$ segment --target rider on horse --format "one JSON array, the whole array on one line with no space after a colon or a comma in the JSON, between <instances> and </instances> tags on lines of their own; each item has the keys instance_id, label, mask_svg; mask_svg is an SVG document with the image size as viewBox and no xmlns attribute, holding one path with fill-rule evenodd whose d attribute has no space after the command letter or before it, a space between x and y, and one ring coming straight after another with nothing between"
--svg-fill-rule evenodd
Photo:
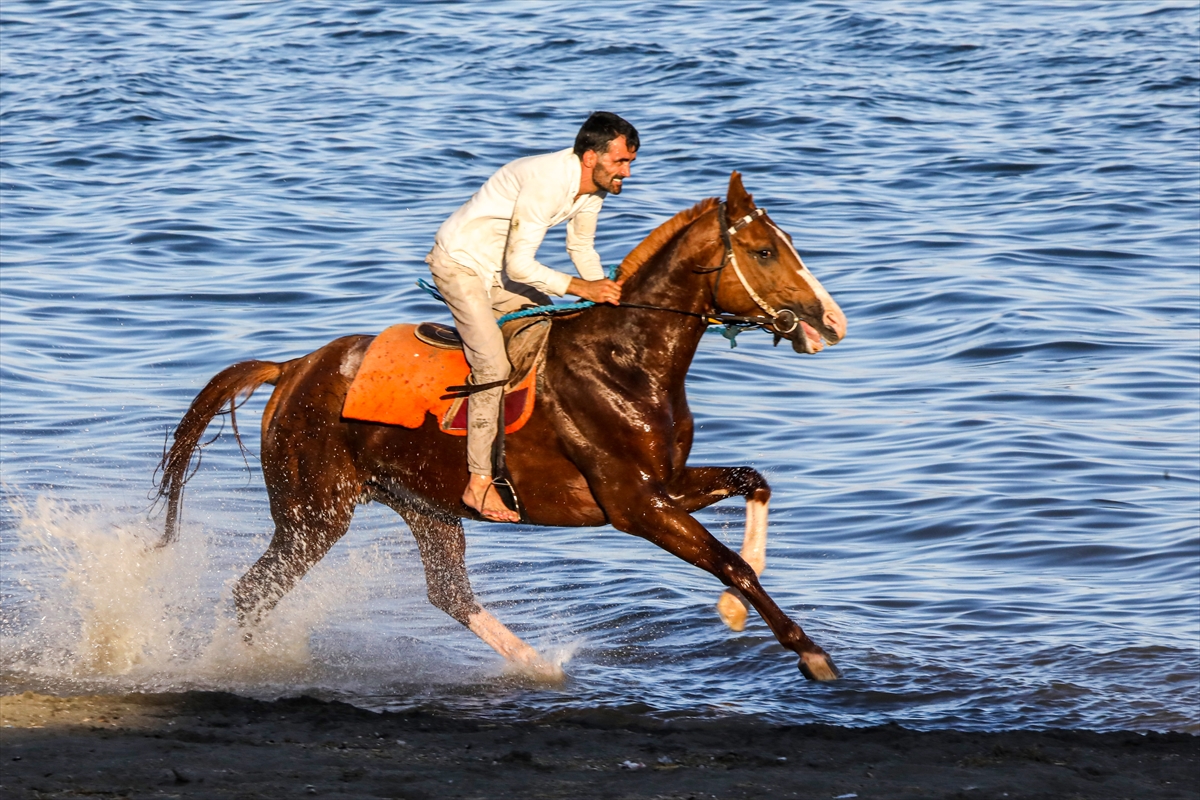
<instances>
[{"instance_id":1,"label":"rider on horse","mask_svg":"<svg viewBox=\"0 0 1200 800\"><path fill-rule=\"evenodd\" d=\"M506 506L498 493L493 491L493 444L504 431L499 419L504 384L511 370L497 318L525 306L549 304L549 295L573 294L590 301L619 304L621 284L607 279L594 245L597 216L606 195L619 194L639 146L637 130L620 116L606 112L595 112L582 124L572 149L518 159L503 166L437 230L435 245L426 259L438 288L450 307L471 371L471 384L492 387L473 392L468 402L467 450L470 479L461 499L488 520L518 522L518 514ZM548 268L534 258L548 228L567 220L566 247L580 278Z\"/></svg>"}]
</instances>

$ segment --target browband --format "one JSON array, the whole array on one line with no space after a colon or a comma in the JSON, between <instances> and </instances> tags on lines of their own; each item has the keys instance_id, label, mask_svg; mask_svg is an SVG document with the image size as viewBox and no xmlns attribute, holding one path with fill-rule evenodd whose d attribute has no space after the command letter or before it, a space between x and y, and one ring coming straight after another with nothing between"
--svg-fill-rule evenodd
<instances>
[{"instance_id":1,"label":"browband","mask_svg":"<svg viewBox=\"0 0 1200 800\"><path fill-rule=\"evenodd\" d=\"M727 235L731 237L748 225L756 218L766 213L765 208L760 207L756 207L753 211L736 221L726 229Z\"/></svg>"}]
</instances>

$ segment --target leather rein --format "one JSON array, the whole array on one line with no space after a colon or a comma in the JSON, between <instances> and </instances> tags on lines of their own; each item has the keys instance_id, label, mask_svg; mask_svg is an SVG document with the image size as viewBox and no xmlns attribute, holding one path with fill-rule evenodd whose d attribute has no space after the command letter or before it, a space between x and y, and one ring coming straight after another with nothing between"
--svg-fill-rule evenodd
<instances>
[{"instance_id":1,"label":"leather rein","mask_svg":"<svg viewBox=\"0 0 1200 800\"><path fill-rule=\"evenodd\" d=\"M621 307L670 312L704 319L711 324L740 329L759 328L775 333L777 343L780 337L793 332L799 325L799 317L789 309L777 310L765 301L750 285L738 265L732 243L733 236L767 212L763 207L757 207L750 213L730 224L727 218L726 204L723 200L718 206L718 222L724 253L721 264L713 268L695 270L701 273L717 272L716 286L720 283L721 274L727 265L731 268L744 289L757 306L771 316L757 316L737 315L718 312L708 314L667 307L624 302L619 303Z\"/></svg>"}]
</instances>

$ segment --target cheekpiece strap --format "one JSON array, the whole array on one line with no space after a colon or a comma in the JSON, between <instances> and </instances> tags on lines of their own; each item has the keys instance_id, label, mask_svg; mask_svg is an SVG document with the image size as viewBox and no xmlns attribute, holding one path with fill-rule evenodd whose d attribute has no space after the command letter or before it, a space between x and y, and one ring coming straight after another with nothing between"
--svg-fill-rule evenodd
<instances>
[{"instance_id":1,"label":"cheekpiece strap","mask_svg":"<svg viewBox=\"0 0 1200 800\"><path fill-rule=\"evenodd\" d=\"M725 249L725 255L721 266L718 271L723 270L726 265L730 266L738 280L748 295L759 307L773 318L778 317L779 312L762 298L750 285L738 265L732 244L732 237L738 232L759 217L766 213L764 208L758 207L729 226L727 218L726 205L723 201L718 208L721 239Z\"/></svg>"},{"instance_id":2,"label":"cheekpiece strap","mask_svg":"<svg viewBox=\"0 0 1200 800\"><path fill-rule=\"evenodd\" d=\"M732 248L730 228L728 224L727 208L726 203L723 201L718 204L718 224L723 246L726 252L726 260Z\"/></svg>"}]
</instances>

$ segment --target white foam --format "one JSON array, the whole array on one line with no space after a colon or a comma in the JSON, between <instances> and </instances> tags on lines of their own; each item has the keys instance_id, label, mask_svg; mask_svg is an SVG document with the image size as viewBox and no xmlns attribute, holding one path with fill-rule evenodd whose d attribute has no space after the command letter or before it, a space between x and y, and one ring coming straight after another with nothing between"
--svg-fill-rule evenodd
<instances>
[{"instance_id":1,"label":"white foam","mask_svg":"<svg viewBox=\"0 0 1200 800\"><path fill-rule=\"evenodd\" d=\"M211 688L267 697L319 686L338 692L379 691L398 675L437 674L443 682L455 659L463 681L479 677L452 653L397 633L421 633L421 627L446 627L447 620L428 606L414 545L392 539L339 547L305 577L253 631L253 644L247 644L235 621L230 589L266 544L264 537L231 545L228 537L193 520L178 540L166 548L154 548L161 531L136 514L75 507L43 496L31 502L10 502L16 547L6 547L5 613L0 620L0 676L9 689L32 688L45 691L173 691ZM415 609L416 624L407 627L392 611Z\"/></svg>"}]
</instances>

